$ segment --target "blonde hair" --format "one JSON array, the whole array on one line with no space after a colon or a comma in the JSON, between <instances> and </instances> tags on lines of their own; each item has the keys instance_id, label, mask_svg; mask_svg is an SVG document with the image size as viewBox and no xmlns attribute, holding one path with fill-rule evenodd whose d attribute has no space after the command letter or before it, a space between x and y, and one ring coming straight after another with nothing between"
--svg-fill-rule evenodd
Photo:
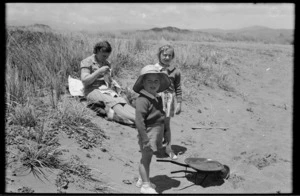
<instances>
[{"instance_id":1,"label":"blonde hair","mask_svg":"<svg viewBox=\"0 0 300 196\"><path fill-rule=\"evenodd\" d=\"M159 47L158 52L158 58L160 63L161 61L161 57L160 57L162 52L168 51L168 50L172 51L172 60L175 56L174 48L170 45L162 45L164 46Z\"/></svg>"}]
</instances>

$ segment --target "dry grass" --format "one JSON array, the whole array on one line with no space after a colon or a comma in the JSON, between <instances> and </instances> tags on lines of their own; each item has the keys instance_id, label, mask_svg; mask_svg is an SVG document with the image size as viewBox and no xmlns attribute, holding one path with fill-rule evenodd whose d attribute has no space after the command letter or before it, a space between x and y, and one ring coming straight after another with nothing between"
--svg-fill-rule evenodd
<instances>
[{"instance_id":1,"label":"dry grass","mask_svg":"<svg viewBox=\"0 0 300 196\"><path fill-rule=\"evenodd\" d=\"M63 95L67 93L66 88L68 75L79 78L80 61L91 53L94 43L98 41L98 36L81 33L68 34L49 31L36 31L28 29L7 29L6 45L7 49L6 60L6 118L7 126L36 127L34 132L41 135L46 134L40 124L42 120L37 117L52 119L51 130L58 131L62 130L79 142L83 148L89 148L102 143L96 140L91 142L92 137L106 137L90 120L93 114L90 110L76 100L64 99ZM184 96L190 93L192 99L193 94L184 85L188 84L197 88L204 86L211 88L218 88L228 91L234 91L234 84L231 78L230 59L226 58L226 49L220 51L210 45L205 45L200 42L188 42L197 38L195 34L187 35L163 32L158 34L138 32L133 34L127 33L102 33L102 39L106 39L112 44L113 50L110 58L113 68L113 73L116 79L125 78L130 75L132 80L136 79L140 69L147 64L153 64L157 62L157 50L161 45L169 43L175 47L175 57L174 62L181 71L184 80L183 85ZM42 97L42 94L48 98L48 103L40 108L35 107L32 100L37 97ZM133 106L136 95L129 87L124 87L124 94ZM204 36L197 41L217 41L214 37ZM23 138L36 141L33 135ZM48 115L44 114L49 106Z\"/></svg>"},{"instance_id":2,"label":"dry grass","mask_svg":"<svg viewBox=\"0 0 300 196\"><path fill-rule=\"evenodd\" d=\"M77 101L68 98L64 98L62 102L60 103L57 111L53 115L53 121L52 125L53 129L57 129L58 130L63 131L67 134L69 138L74 138L80 146L84 149L89 149L97 146L101 147L102 140L110 138L105 135L103 130L93 123L92 122L92 117L96 115L83 104Z\"/></svg>"},{"instance_id":3,"label":"dry grass","mask_svg":"<svg viewBox=\"0 0 300 196\"><path fill-rule=\"evenodd\" d=\"M109 139L102 130L90 120L96 115L83 104L75 99L65 97L68 74L79 79L80 73L80 61L92 53L92 49L95 42L99 41L99 36L78 33L74 34L61 34L47 31L41 32L16 29L18 30L7 30L6 45L7 50L6 57L6 107L6 145L19 146L20 155L19 160L23 165L23 169L32 172L41 180L48 178L45 172L54 168L68 172L60 157L62 150L59 146L57 135L62 132L66 133L69 138L73 138L84 150L96 147L101 147L103 139ZM204 87L211 88L218 88L225 91L235 92L234 76L239 62L229 57L231 55L230 50L225 47L218 48L209 44L205 44L199 41L218 41L218 39L212 36L185 35L173 33L144 33L140 32L135 34L115 33L117 34L101 34L101 40L106 39L111 43L113 50L110 58L113 68L113 73L117 80L124 78L133 80L137 78L140 69L147 64L153 64L157 62L157 49L162 45L168 43L175 47L175 57L174 62L182 73L183 96L186 101L192 101L197 98L194 92ZM91 178L89 169L74 157L68 171L80 176ZM124 86L124 94L128 99L130 104L134 106L136 95L129 86ZM49 101L37 107L33 100L38 98ZM56 182L61 185L61 179Z\"/></svg>"},{"instance_id":4,"label":"dry grass","mask_svg":"<svg viewBox=\"0 0 300 196\"><path fill-rule=\"evenodd\" d=\"M57 116L56 118L60 120L61 123L67 122L71 123L80 124L84 124L90 122L90 119L94 116L92 111L90 110L83 104L74 99L71 99L66 97L62 99L58 106L56 114Z\"/></svg>"},{"instance_id":5,"label":"dry grass","mask_svg":"<svg viewBox=\"0 0 300 196\"><path fill-rule=\"evenodd\" d=\"M57 169L61 168L61 160L59 156L60 154L61 156L61 150L56 147L35 143L30 143L32 144L26 144L19 147L19 149L22 153L20 160L22 164L24 171L29 170L29 172L32 172L34 176L43 181L43 179L44 179L48 180L47 176L47 172L51 172L51 169Z\"/></svg>"},{"instance_id":6,"label":"dry grass","mask_svg":"<svg viewBox=\"0 0 300 196\"><path fill-rule=\"evenodd\" d=\"M35 127L37 124L37 118L35 113L35 109L33 105L27 105L29 104L23 105L17 103L15 107L12 107L10 114L8 118L9 119L9 123L11 123L15 125L20 125L26 127Z\"/></svg>"}]
</instances>

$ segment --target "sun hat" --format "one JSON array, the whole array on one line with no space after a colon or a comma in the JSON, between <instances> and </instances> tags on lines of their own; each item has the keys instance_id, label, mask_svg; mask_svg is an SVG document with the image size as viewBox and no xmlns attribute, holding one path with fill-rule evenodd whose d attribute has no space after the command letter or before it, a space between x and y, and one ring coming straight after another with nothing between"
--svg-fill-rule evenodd
<instances>
[{"instance_id":1,"label":"sun hat","mask_svg":"<svg viewBox=\"0 0 300 196\"><path fill-rule=\"evenodd\" d=\"M171 84L170 80L167 75L166 73L160 72L160 70L154 65L147 65L143 67L140 72L140 75L135 83L133 87L133 90L138 93L143 89L143 78L144 78L146 74L154 73L159 75L160 77L160 86L158 90L158 92L162 92L167 89L170 85Z\"/></svg>"}]
</instances>

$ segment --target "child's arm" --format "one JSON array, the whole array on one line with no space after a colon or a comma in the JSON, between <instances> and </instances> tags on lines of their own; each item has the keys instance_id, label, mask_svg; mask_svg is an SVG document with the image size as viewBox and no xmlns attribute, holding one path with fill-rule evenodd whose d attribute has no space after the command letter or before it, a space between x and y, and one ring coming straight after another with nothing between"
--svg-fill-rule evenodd
<instances>
[{"instance_id":1,"label":"child's arm","mask_svg":"<svg viewBox=\"0 0 300 196\"><path fill-rule=\"evenodd\" d=\"M175 110L175 113L178 114L181 112L182 95L181 82L181 73L177 70L175 74L174 82L174 86L175 92L177 103Z\"/></svg>"},{"instance_id":2,"label":"child's arm","mask_svg":"<svg viewBox=\"0 0 300 196\"><path fill-rule=\"evenodd\" d=\"M137 128L138 132L142 139L142 143L144 144L148 143L149 139L146 133L146 130L145 119L147 115L148 104L148 100L147 99L142 97L138 97L136 100L136 109L135 120L135 124Z\"/></svg>"}]
</instances>

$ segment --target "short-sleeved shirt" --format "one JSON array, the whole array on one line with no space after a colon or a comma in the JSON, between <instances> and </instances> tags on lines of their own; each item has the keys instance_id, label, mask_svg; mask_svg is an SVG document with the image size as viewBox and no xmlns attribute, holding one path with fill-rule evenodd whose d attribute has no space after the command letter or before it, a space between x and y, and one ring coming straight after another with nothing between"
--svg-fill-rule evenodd
<instances>
[{"instance_id":1,"label":"short-sleeved shirt","mask_svg":"<svg viewBox=\"0 0 300 196\"><path fill-rule=\"evenodd\" d=\"M104 66L107 66L111 68L109 61L105 61L100 64L96 61L95 56L95 54L92 55L81 61L80 68L80 69L84 68L88 68L90 71L90 75L98 69ZM93 83L89 85L84 87L84 94L86 95L95 89L97 89L101 86L106 84L104 80L104 75L100 75Z\"/></svg>"}]
</instances>

